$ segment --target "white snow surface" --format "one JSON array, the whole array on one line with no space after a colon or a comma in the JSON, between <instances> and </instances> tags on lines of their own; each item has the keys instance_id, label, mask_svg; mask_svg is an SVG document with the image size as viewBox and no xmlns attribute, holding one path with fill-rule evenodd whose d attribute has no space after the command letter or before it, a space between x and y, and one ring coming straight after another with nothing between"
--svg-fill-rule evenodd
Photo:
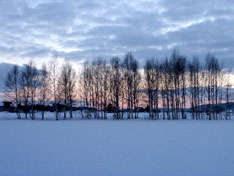
<instances>
[{"instance_id":1,"label":"white snow surface","mask_svg":"<svg viewBox=\"0 0 234 176\"><path fill-rule=\"evenodd\" d=\"M234 121L207 121L179 120L175 121L159 120L155 121L149 120L61 120L57 121L51 120L21 120L6 118L14 115L5 113L0 113L1 118L0 123L0 176L234 176Z\"/></svg>"}]
</instances>

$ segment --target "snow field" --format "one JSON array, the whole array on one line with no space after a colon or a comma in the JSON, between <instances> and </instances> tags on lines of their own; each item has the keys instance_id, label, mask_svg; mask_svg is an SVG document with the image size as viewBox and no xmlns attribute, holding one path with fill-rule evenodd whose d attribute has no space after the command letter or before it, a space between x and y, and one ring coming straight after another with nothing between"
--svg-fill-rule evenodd
<instances>
[{"instance_id":1,"label":"snow field","mask_svg":"<svg viewBox=\"0 0 234 176\"><path fill-rule=\"evenodd\" d=\"M49 176L51 175L62 176L66 175L71 176L75 175L86 176L156 176L194 176L234 176L234 121L162 121L140 120L76 120L59 121L19 120L0 120L0 176Z\"/></svg>"}]
</instances>

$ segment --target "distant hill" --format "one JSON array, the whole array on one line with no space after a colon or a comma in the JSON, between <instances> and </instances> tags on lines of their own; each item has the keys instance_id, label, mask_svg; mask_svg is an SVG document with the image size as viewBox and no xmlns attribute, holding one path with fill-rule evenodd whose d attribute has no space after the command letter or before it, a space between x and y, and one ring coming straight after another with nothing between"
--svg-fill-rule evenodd
<instances>
[{"instance_id":1,"label":"distant hill","mask_svg":"<svg viewBox=\"0 0 234 176\"><path fill-rule=\"evenodd\" d=\"M234 111L234 102L230 102L227 104L228 103L217 104L217 108L216 108L216 105L214 105L215 107L215 109L219 110L217 111L225 111L227 109ZM201 111L199 110L204 111L208 111L209 109L209 104L204 104L206 105L202 105L195 107L195 111Z\"/></svg>"},{"instance_id":2,"label":"distant hill","mask_svg":"<svg viewBox=\"0 0 234 176\"><path fill-rule=\"evenodd\" d=\"M2 62L1 64L0 62L0 91L1 93L4 87L4 84L7 74L13 66L13 64L6 63Z\"/></svg>"}]
</instances>

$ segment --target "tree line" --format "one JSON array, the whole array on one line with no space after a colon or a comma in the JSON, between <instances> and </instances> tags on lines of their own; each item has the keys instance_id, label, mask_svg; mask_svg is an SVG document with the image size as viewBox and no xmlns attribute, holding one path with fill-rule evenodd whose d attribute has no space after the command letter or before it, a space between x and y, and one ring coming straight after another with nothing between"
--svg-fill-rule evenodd
<instances>
[{"instance_id":1,"label":"tree line","mask_svg":"<svg viewBox=\"0 0 234 176\"><path fill-rule=\"evenodd\" d=\"M128 53L122 58L114 57L107 61L101 58L94 59L93 61L84 63L82 71L78 74L73 66L67 61L61 66L57 65L56 58L38 68L36 67L35 63L31 61L21 69L16 65L10 71L7 76L5 83L5 93L8 98L14 102L16 108L17 118L22 118L21 112L24 112L26 118L35 119L35 114L36 106L40 106L41 118L44 119L47 104L53 104L53 109L55 112L55 119L58 120L58 114L62 111L64 119L73 118L73 113L74 103L79 102L82 118L89 118L92 116L96 119L107 119L107 113L112 112L115 119L135 119L139 117L139 113L143 105L147 110L149 119L166 119L170 120L183 119L187 119L190 113L193 119L207 119L211 120L226 119L231 119L228 107L232 98L231 93L230 70L225 69L215 56L208 54L202 63L195 55L191 60L181 54L177 50L173 50L170 57L162 59L150 58L142 66L132 53ZM225 106L224 111L220 108Z\"/></svg>"}]
</instances>

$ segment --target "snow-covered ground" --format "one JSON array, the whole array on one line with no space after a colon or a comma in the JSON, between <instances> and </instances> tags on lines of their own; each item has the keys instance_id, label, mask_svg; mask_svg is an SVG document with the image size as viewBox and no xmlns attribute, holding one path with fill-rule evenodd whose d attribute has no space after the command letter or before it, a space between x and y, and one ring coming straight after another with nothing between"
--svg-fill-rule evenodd
<instances>
[{"instance_id":1,"label":"snow-covered ground","mask_svg":"<svg viewBox=\"0 0 234 176\"><path fill-rule=\"evenodd\" d=\"M1 117L0 124L0 176L83 176L234 176L234 121L196 121L188 120L173 121L131 120L76 120L56 121L48 120L44 121L38 120L7 120L11 114L6 118Z\"/></svg>"}]
</instances>

